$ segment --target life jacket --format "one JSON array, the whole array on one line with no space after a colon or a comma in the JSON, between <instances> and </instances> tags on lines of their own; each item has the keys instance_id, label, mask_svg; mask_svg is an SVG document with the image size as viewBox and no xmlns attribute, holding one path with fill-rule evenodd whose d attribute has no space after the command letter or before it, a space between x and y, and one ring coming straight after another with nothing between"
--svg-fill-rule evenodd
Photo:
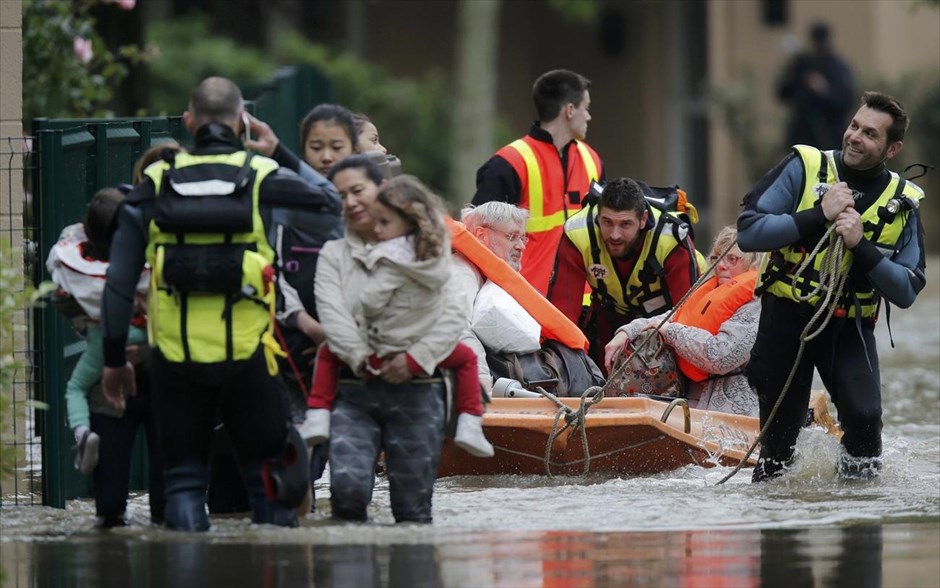
<instances>
[{"instance_id":1,"label":"life jacket","mask_svg":"<svg viewBox=\"0 0 940 588\"><path fill-rule=\"evenodd\" d=\"M600 158L592 148L582 141L574 141L574 149L569 147L567 169L562 169L560 156L553 143L538 140L526 135L499 150L496 154L506 160L513 168L522 185L519 206L530 210L530 217L526 227L529 240L522 263L521 273L543 296L547 291L565 221L581 208L581 199L590 187L590 183L599 179L602 166Z\"/></svg>"},{"instance_id":2,"label":"life jacket","mask_svg":"<svg viewBox=\"0 0 940 588\"><path fill-rule=\"evenodd\" d=\"M911 212L903 209L890 212L888 202L905 198L917 203L924 197L921 188L892 171L891 178L882 193L866 210L860 212L864 237L873 243L884 256L889 258L897 252L897 245ZM816 244L797 243L774 251L764 259L757 288L758 295L765 293L796 301L792 287L798 267ZM794 149L802 161L805 173L804 189L795 212L807 210L819 205L822 197L832 184L839 182L833 151L821 151L811 146L795 145ZM839 305L849 317L876 317L881 298L867 281L849 279ZM820 268L828 247L822 247L810 266L795 283L800 295L807 295L818 285ZM848 271L854 255L846 249L841 262L841 271ZM806 302L814 306L819 302L820 296L815 294ZM832 222L826 222L827 229Z\"/></svg>"},{"instance_id":3,"label":"life jacket","mask_svg":"<svg viewBox=\"0 0 940 588\"><path fill-rule=\"evenodd\" d=\"M462 254L488 278L506 291L542 326L542 338L557 341L573 349L587 349L589 344L582 331L543 296L528 282L502 259L497 256L465 228L462 222L447 218L445 220L451 232L453 249Z\"/></svg>"},{"instance_id":4,"label":"life jacket","mask_svg":"<svg viewBox=\"0 0 940 588\"><path fill-rule=\"evenodd\" d=\"M664 266L666 258L677 247L687 248L690 256L691 283L695 282L700 274L703 258L694 249L689 236L689 225L670 213L648 205L647 209L652 219L653 227L644 231L642 248L638 260L629 276L624 282L616 271L616 266L605 247L596 220L597 204L590 204L565 223L564 232L581 253L589 284L592 290L592 303L608 306L621 315L631 315L635 317L650 317L672 308L674 304L666 287Z\"/></svg>"},{"instance_id":5,"label":"life jacket","mask_svg":"<svg viewBox=\"0 0 940 588\"><path fill-rule=\"evenodd\" d=\"M722 285L718 285L718 277L715 276L692 292L675 314L672 322L687 326L700 328L714 335L718 333L722 324L732 316L740 307L754 299L754 289L757 279L758 270L752 270L741 274ZM687 377L696 382L701 382L707 379L710 374L700 369L677 353L677 365Z\"/></svg>"},{"instance_id":6,"label":"life jacket","mask_svg":"<svg viewBox=\"0 0 940 588\"><path fill-rule=\"evenodd\" d=\"M260 186L265 177L279 167L272 160L238 151L230 154L198 155L178 153L172 161L153 164L144 172L155 184L154 214L149 226L149 239L146 256L152 268L149 308L150 342L171 362L213 363L249 359L261 343L265 343L269 372L277 374L273 354L282 355L271 334L275 295L273 262L276 257L266 237L259 209Z\"/></svg>"}]
</instances>

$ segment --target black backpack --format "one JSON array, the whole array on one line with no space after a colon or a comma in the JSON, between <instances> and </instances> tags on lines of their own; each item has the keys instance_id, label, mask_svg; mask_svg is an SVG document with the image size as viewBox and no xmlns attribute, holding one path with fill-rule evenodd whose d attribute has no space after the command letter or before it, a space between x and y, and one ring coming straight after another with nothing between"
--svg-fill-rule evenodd
<instances>
[{"instance_id":1,"label":"black backpack","mask_svg":"<svg viewBox=\"0 0 940 588\"><path fill-rule=\"evenodd\" d=\"M526 388L531 390L540 387L559 397L580 397L590 386L603 386L605 382L602 372L584 351L572 349L559 342L547 339L539 351L528 353L493 353L487 350L486 359L494 381L499 378L510 378L518 381Z\"/></svg>"}]
</instances>

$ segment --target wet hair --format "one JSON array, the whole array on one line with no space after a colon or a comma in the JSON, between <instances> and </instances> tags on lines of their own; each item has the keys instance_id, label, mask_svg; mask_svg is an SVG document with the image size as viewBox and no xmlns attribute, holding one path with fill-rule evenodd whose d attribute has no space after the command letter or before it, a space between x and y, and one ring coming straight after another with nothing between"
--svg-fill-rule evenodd
<instances>
[{"instance_id":1,"label":"wet hair","mask_svg":"<svg viewBox=\"0 0 940 588\"><path fill-rule=\"evenodd\" d=\"M113 232L116 227L117 213L124 198L124 194L116 188L108 187L100 190L93 196L87 207L83 223L87 240L85 245L84 254L88 257L106 262L109 258L110 248Z\"/></svg>"},{"instance_id":2,"label":"wet hair","mask_svg":"<svg viewBox=\"0 0 940 588\"><path fill-rule=\"evenodd\" d=\"M380 169L373 159L367 155L361 154L354 154L332 165L327 174L327 179L332 182L337 174L342 171L349 169L360 169L368 179L377 185L381 184L385 178Z\"/></svg>"},{"instance_id":3,"label":"wet hair","mask_svg":"<svg viewBox=\"0 0 940 588\"><path fill-rule=\"evenodd\" d=\"M183 151L182 147L175 141L171 140L158 143L153 145L142 154L135 163L133 170L132 182L135 186L144 180L144 171L152 164L166 157L167 151L174 154Z\"/></svg>"},{"instance_id":4,"label":"wet hair","mask_svg":"<svg viewBox=\"0 0 940 588\"><path fill-rule=\"evenodd\" d=\"M635 212L639 218L647 208L647 203L643 192L639 185L633 179L626 177L620 177L608 182L602 191L597 204L598 209L605 208L618 212L627 211Z\"/></svg>"},{"instance_id":5,"label":"wet hair","mask_svg":"<svg viewBox=\"0 0 940 588\"><path fill-rule=\"evenodd\" d=\"M358 146L358 134L357 127L352 114L346 107L334 104L320 104L313 108L301 121L299 126L300 134L300 141L301 145L305 144L310 129L318 122L326 122L338 125L344 129L351 142L352 150L355 152Z\"/></svg>"},{"instance_id":6,"label":"wet hair","mask_svg":"<svg viewBox=\"0 0 940 588\"><path fill-rule=\"evenodd\" d=\"M904 108L898 100L887 94L875 91L867 91L863 93L861 100L861 105L887 114L892 117L892 122L887 131L887 140L889 145L898 141L903 141L906 131L909 125L909 118Z\"/></svg>"},{"instance_id":7,"label":"wet hair","mask_svg":"<svg viewBox=\"0 0 940 588\"><path fill-rule=\"evenodd\" d=\"M727 249L736 241L738 232L735 226L728 225L721 229L715 238L711 247L709 256L714 255L719 255ZM761 254L756 252L742 252L741 258L745 260L749 269L755 268L760 260Z\"/></svg>"},{"instance_id":8,"label":"wet hair","mask_svg":"<svg viewBox=\"0 0 940 588\"><path fill-rule=\"evenodd\" d=\"M387 181L380 189L376 200L403 218L412 229L416 260L422 261L435 258L443 255L448 231L444 222L445 207L441 198L434 194L416 177L409 175L401 175Z\"/></svg>"},{"instance_id":9,"label":"wet hair","mask_svg":"<svg viewBox=\"0 0 940 588\"><path fill-rule=\"evenodd\" d=\"M533 99L535 104L538 120L542 122L551 121L558 117L563 107L569 103L579 106L584 98L584 93L589 89L591 82L583 76L569 70L560 69L550 71L540 76L533 85Z\"/></svg>"},{"instance_id":10,"label":"wet hair","mask_svg":"<svg viewBox=\"0 0 940 588\"><path fill-rule=\"evenodd\" d=\"M469 231L473 232L475 228L482 226L498 225L510 223L525 228L530 215L529 211L506 202L498 201L489 201L477 206L470 205L461 210L461 220Z\"/></svg>"},{"instance_id":11,"label":"wet hair","mask_svg":"<svg viewBox=\"0 0 940 588\"><path fill-rule=\"evenodd\" d=\"M229 124L235 120L243 105L243 99L239 87L229 79L221 77L210 77L203 80L192 92L190 96L189 110L199 125L212 122Z\"/></svg>"}]
</instances>

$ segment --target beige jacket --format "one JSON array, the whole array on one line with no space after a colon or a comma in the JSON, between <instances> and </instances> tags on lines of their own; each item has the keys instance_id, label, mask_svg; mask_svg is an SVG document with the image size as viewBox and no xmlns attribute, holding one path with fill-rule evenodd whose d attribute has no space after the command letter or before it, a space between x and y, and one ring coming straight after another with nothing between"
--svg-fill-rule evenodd
<instances>
[{"instance_id":1,"label":"beige jacket","mask_svg":"<svg viewBox=\"0 0 940 588\"><path fill-rule=\"evenodd\" d=\"M376 333L375 347L369 344L374 335L366 331L369 325L363 303L365 297L374 314L379 299L377 292L388 288L374 287L369 283L372 277L368 268L370 248L356 235L347 231L345 238L326 243L320 252L315 281L315 293L319 318L332 351L359 374L363 365L372 352L380 355L403 350L427 373L433 373L439 363L449 356L454 349L467 320L462 307L458 302L460 294L449 269L449 259L442 263L437 275L446 277L435 297L437 308L432 298L417 290L397 302L395 312L405 316L405 307L411 308L405 323L393 327L387 325L380 338ZM389 312L388 319L398 323L400 318Z\"/></svg>"}]
</instances>

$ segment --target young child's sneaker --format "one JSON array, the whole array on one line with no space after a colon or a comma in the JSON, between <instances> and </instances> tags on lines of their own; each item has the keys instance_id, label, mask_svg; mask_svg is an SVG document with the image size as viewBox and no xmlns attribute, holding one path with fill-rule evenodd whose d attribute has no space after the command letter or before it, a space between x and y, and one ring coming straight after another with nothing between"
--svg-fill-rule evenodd
<instances>
[{"instance_id":1,"label":"young child's sneaker","mask_svg":"<svg viewBox=\"0 0 940 588\"><path fill-rule=\"evenodd\" d=\"M328 441L330 430L330 411L327 409L307 409L305 413L305 421L298 426L298 431L302 437L309 446L314 446Z\"/></svg>"},{"instance_id":2,"label":"young child's sneaker","mask_svg":"<svg viewBox=\"0 0 940 588\"><path fill-rule=\"evenodd\" d=\"M482 416L477 416L464 413L459 413L456 430L454 438L455 444L471 454L478 457L492 457L495 453L492 445L485 437L482 428Z\"/></svg>"},{"instance_id":3,"label":"young child's sneaker","mask_svg":"<svg viewBox=\"0 0 940 588\"><path fill-rule=\"evenodd\" d=\"M87 429L76 447L77 451L75 461L75 467L83 474L87 475L92 473L97 465L99 456L100 438L97 434Z\"/></svg>"}]
</instances>

